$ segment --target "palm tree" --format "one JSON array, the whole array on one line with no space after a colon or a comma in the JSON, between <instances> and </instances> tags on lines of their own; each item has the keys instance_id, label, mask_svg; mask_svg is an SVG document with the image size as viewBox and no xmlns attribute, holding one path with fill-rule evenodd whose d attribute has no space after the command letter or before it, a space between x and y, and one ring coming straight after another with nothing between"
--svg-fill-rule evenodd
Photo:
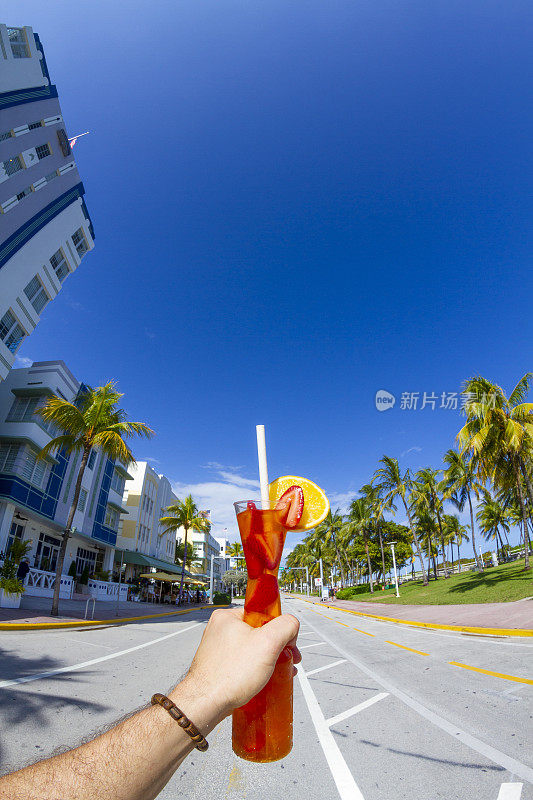
<instances>
[{"instance_id":1,"label":"palm tree","mask_svg":"<svg viewBox=\"0 0 533 800\"><path fill-rule=\"evenodd\" d=\"M389 505L380 497L379 490L371 484L366 484L361 488L360 493L365 496L369 504L374 517L375 527L377 531L379 540L382 564L382 575L383 585L385 582L385 557L381 522L384 511L390 509Z\"/></svg>"},{"instance_id":2,"label":"palm tree","mask_svg":"<svg viewBox=\"0 0 533 800\"><path fill-rule=\"evenodd\" d=\"M472 493L478 501L484 489L476 476L475 459L467 460L464 455L450 448L444 455L444 462L447 466L444 471L441 487L445 499L450 499L458 510L462 512L467 502L469 507L471 523L472 544L475 560L479 571L483 573L483 561L477 553L475 537L474 515L472 501Z\"/></svg>"},{"instance_id":3,"label":"palm tree","mask_svg":"<svg viewBox=\"0 0 533 800\"><path fill-rule=\"evenodd\" d=\"M352 501L347 521L341 530L341 534L346 534L353 542L360 534L365 549L371 594L374 592L374 588L372 574L372 568L369 551L369 535L373 521L373 509L367 497L363 496Z\"/></svg>"},{"instance_id":4,"label":"palm tree","mask_svg":"<svg viewBox=\"0 0 533 800\"><path fill-rule=\"evenodd\" d=\"M500 529L507 533L510 531L509 518L509 512L495 499L487 492L482 501L476 516L480 524L480 527L485 536L486 540L496 539L497 547L498 551L500 545L502 554L504 553L502 536L500 534Z\"/></svg>"},{"instance_id":5,"label":"palm tree","mask_svg":"<svg viewBox=\"0 0 533 800\"><path fill-rule=\"evenodd\" d=\"M343 519L338 508L334 513L330 509L323 522L319 524L309 538L310 542L312 546L316 545L318 541L322 541L322 546L333 545L336 555L336 559L339 566L342 587L344 585L345 579L343 565L339 548L338 534L343 524Z\"/></svg>"},{"instance_id":6,"label":"palm tree","mask_svg":"<svg viewBox=\"0 0 533 800\"><path fill-rule=\"evenodd\" d=\"M61 579L68 540L79 499L83 476L91 451L100 451L113 460L119 459L125 463L136 463L133 454L124 440L135 436L150 437L155 433L145 423L128 421L126 413L118 404L123 395L116 390L116 383L109 382L103 386L94 389L90 388L80 394L76 402L71 403L57 396L50 397L43 407L36 411L46 423L50 423L63 433L51 439L39 453L38 457L42 459L60 450L67 454L82 453L72 502L63 534L56 566L56 574L51 613L52 617L59 614L59 596Z\"/></svg>"},{"instance_id":7,"label":"palm tree","mask_svg":"<svg viewBox=\"0 0 533 800\"><path fill-rule=\"evenodd\" d=\"M230 544L226 549L226 555L229 557L234 558L238 566L238 561L245 558L242 544L240 542L236 542Z\"/></svg>"},{"instance_id":8,"label":"palm tree","mask_svg":"<svg viewBox=\"0 0 533 800\"><path fill-rule=\"evenodd\" d=\"M439 536L442 550L444 577L448 579L448 573L446 565L445 544L441 518L442 510L442 502L438 495L438 487L437 478L439 471L429 468L425 468L418 471L415 475L415 480L413 483L413 496L416 504L421 504L427 509L429 513L434 514L437 520L439 532Z\"/></svg>"},{"instance_id":9,"label":"palm tree","mask_svg":"<svg viewBox=\"0 0 533 800\"><path fill-rule=\"evenodd\" d=\"M192 544L188 542L186 551L185 564L188 569L193 565L197 565L201 563L201 559L198 558ZM185 550L184 543L180 541L181 542L176 542L175 551L175 564L182 564Z\"/></svg>"},{"instance_id":10,"label":"palm tree","mask_svg":"<svg viewBox=\"0 0 533 800\"><path fill-rule=\"evenodd\" d=\"M450 543L452 550L452 569L453 567L453 543L455 543L457 547L458 565L458 571L461 572L460 551L460 546L463 541L468 541L470 540L466 533L467 527L461 524L459 518L455 515L447 515L449 514L443 516L443 523L446 537Z\"/></svg>"},{"instance_id":11,"label":"palm tree","mask_svg":"<svg viewBox=\"0 0 533 800\"><path fill-rule=\"evenodd\" d=\"M379 463L383 464L383 467L377 469L372 480L372 484L376 486L384 502L391 506L394 502L395 498L399 497L402 501L407 517L410 530L421 564L424 586L428 586L428 580L424 565L422 554L419 541L413 525L411 513L405 496L410 492L412 483L410 477L408 468L401 476L398 460L392 457L387 456L383 456Z\"/></svg>"},{"instance_id":12,"label":"palm tree","mask_svg":"<svg viewBox=\"0 0 533 800\"><path fill-rule=\"evenodd\" d=\"M208 532L210 528L210 523L199 511L197 506L193 499L190 493L183 501L178 499L176 503L169 505L165 510L166 514L158 520L164 529L159 536L163 536L169 533L176 533L183 528L184 534L183 545L186 550L189 530L200 532ZM180 588L179 597L182 598L185 575L185 558L182 562Z\"/></svg>"},{"instance_id":13,"label":"palm tree","mask_svg":"<svg viewBox=\"0 0 533 800\"><path fill-rule=\"evenodd\" d=\"M525 483L530 502L533 506L533 491L529 471L531 455L533 448L533 404L525 402L533 373L526 373L518 382L508 399L501 387L480 376L476 376L465 382L463 391L467 421L457 436L464 452L469 451L477 456L480 475L485 480L491 480L499 490L509 484L509 472L514 481L522 514L525 542L525 570L529 569L529 536L527 526L527 513L523 494L522 479Z\"/></svg>"}]
</instances>

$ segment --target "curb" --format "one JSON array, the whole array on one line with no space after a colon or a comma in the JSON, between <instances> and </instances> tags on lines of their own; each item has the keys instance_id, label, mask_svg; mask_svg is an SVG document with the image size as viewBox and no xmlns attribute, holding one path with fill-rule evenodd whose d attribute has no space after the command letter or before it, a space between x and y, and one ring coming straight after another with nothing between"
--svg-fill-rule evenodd
<instances>
[{"instance_id":1,"label":"curb","mask_svg":"<svg viewBox=\"0 0 533 800\"><path fill-rule=\"evenodd\" d=\"M141 620L189 614L194 611L219 608L216 606L210 605L198 607L194 609L183 610L157 614L145 615L134 617L118 618L103 620L83 620L52 623L54 622L36 623L0 623L0 631L11 631L15 630L22 631L50 629L60 629L104 625L113 625L126 623Z\"/></svg>"},{"instance_id":2,"label":"curb","mask_svg":"<svg viewBox=\"0 0 533 800\"><path fill-rule=\"evenodd\" d=\"M533 637L533 629L514 629L462 626L448 625L415 621L376 615L335 606L324 603L320 604L304 598L292 597L314 605L318 605L323 608L328 608L362 617L365 617L407 626L476 634L496 636L521 637Z\"/></svg>"}]
</instances>

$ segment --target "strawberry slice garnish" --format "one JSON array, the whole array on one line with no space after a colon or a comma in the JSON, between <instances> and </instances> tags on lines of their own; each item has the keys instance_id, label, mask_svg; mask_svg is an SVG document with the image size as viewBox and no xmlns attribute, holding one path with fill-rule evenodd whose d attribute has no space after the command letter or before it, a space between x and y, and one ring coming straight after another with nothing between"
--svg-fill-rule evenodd
<instances>
[{"instance_id":1,"label":"strawberry slice garnish","mask_svg":"<svg viewBox=\"0 0 533 800\"><path fill-rule=\"evenodd\" d=\"M304 496L302 488L298 485L292 485L284 492L278 500L275 507L280 513L280 522L288 529L292 529L296 527L300 521L303 513L304 505Z\"/></svg>"}]
</instances>

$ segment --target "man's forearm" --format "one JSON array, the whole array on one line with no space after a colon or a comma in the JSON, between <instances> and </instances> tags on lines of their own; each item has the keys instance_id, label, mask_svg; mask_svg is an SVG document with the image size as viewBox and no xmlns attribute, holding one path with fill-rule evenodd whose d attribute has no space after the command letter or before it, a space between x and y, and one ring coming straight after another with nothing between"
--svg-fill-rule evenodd
<instances>
[{"instance_id":1,"label":"man's forearm","mask_svg":"<svg viewBox=\"0 0 533 800\"><path fill-rule=\"evenodd\" d=\"M194 745L190 737L165 710L158 706L150 706L122 722L108 732L73 750L36 764L0 779L0 800L91 800L151 800L157 796ZM226 711L218 707L211 697L203 697L200 688L185 679L169 696L206 736L225 715Z\"/></svg>"}]
</instances>

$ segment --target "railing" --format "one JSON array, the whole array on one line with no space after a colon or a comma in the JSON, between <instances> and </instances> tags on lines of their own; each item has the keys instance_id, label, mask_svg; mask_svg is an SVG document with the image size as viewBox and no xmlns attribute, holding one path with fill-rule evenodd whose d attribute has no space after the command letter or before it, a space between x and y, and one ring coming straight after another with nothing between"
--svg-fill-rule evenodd
<instances>
[{"instance_id":1,"label":"railing","mask_svg":"<svg viewBox=\"0 0 533 800\"><path fill-rule=\"evenodd\" d=\"M99 600L117 600L117 594L120 586L120 591L119 600L127 600L128 588L129 588L127 584L115 582L107 582L94 579L89 579L88 584L89 593L93 597Z\"/></svg>"},{"instance_id":2,"label":"railing","mask_svg":"<svg viewBox=\"0 0 533 800\"><path fill-rule=\"evenodd\" d=\"M56 578L55 573L47 571L31 568L28 574L25 586L25 594L31 596L52 597L54 591ZM60 583L60 598L71 598L74 587L74 582L71 576L66 575L62 575Z\"/></svg>"}]
</instances>

